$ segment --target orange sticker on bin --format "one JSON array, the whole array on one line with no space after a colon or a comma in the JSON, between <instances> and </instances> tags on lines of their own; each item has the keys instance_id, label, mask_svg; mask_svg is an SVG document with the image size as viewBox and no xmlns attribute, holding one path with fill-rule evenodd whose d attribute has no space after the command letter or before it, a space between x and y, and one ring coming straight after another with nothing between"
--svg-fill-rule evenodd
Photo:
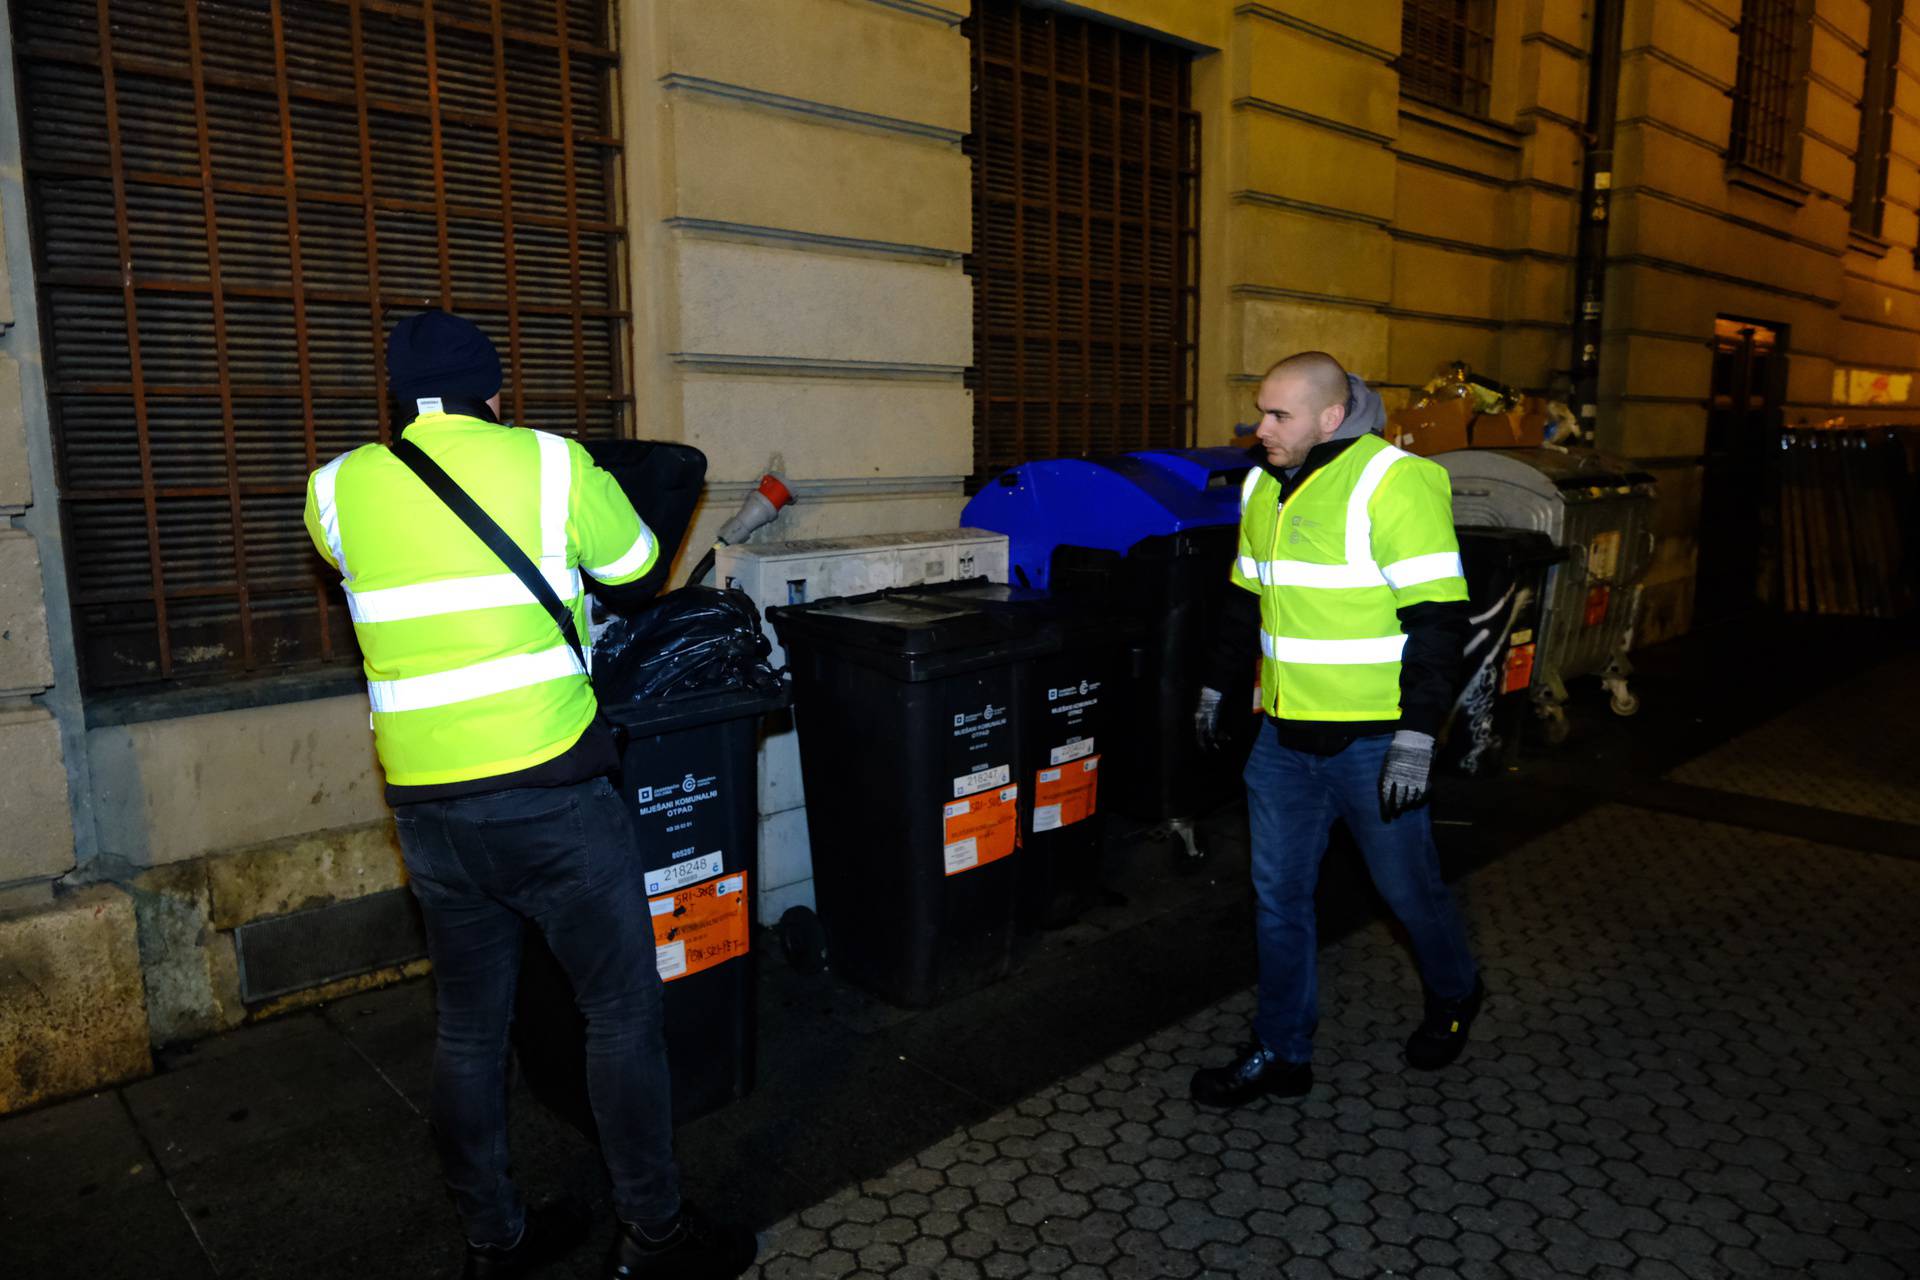
<instances>
[{"instance_id":1,"label":"orange sticker on bin","mask_svg":"<svg viewBox=\"0 0 1920 1280\"><path fill-rule=\"evenodd\" d=\"M656 948L656 966L663 981L671 982L747 954L749 948L747 872L739 871L710 879L649 900Z\"/></svg>"},{"instance_id":2,"label":"orange sticker on bin","mask_svg":"<svg viewBox=\"0 0 1920 1280\"><path fill-rule=\"evenodd\" d=\"M1006 857L1014 851L1018 834L1017 800L1018 785L995 787L947 802L943 805L943 856L946 876L955 875Z\"/></svg>"},{"instance_id":3,"label":"orange sticker on bin","mask_svg":"<svg viewBox=\"0 0 1920 1280\"><path fill-rule=\"evenodd\" d=\"M1099 754L1059 766L1040 770L1036 774L1033 828L1036 834L1061 828L1093 816L1096 811Z\"/></svg>"},{"instance_id":4,"label":"orange sticker on bin","mask_svg":"<svg viewBox=\"0 0 1920 1280\"><path fill-rule=\"evenodd\" d=\"M1502 694L1508 694L1527 689L1531 683L1535 654L1535 644L1530 642L1512 647L1506 657L1502 687Z\"/></svg>"}]
</instances>

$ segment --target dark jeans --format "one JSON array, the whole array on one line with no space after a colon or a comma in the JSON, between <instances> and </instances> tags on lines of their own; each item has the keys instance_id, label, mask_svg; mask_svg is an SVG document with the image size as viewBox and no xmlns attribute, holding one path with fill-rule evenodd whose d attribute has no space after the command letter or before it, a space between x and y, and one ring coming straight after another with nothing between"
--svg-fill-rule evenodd
<instances>
[{"instance_id":1,"label":"dark jeans","mask_svg":"<svg viewBox=\"0 0 1920 1280\"><path fill-rule=\"evenodd\" d=\"M507 1137L507 1054L525 921L538 926L572 983L585 1020L589 1095L620 1217L646 1225L669 1220L679 1209L678 1174L673 1158L668 1068L662 1026L663 985L658 976L642 868L628 811L610 782L604 778L570 786L522 789L400 806L395 817L413 892L422 907L437 987L438 1031L432 1086L432 1121L446 1176L470 1241L509 1245L521 1232L526 1207L510 1176Z\"/></svg>"},{"instance_id":2,"label":"dark jeans","mask_svg":"<svg viewBox=\"0 0 1920 1280\"><path fill-rule=\"evenodd\" d=\"M1378 780L1391 735L1364 736L1330 757L1282 747L1270 721L1263 721L1244 773L1249 805L1259 973L1255 1034L1264 1045L1289 1061L1309 1061L1318 1018L1315 891L1329 831L1336 816L1345 821L1360 847L1374 884L1409 934L1423 980L1431 992L1446 999L1469 995L1478 976L1461 917L1440 875L1429 810L1425 805L1388 823L1379 815Z\"/></svg>"}]
</instances>

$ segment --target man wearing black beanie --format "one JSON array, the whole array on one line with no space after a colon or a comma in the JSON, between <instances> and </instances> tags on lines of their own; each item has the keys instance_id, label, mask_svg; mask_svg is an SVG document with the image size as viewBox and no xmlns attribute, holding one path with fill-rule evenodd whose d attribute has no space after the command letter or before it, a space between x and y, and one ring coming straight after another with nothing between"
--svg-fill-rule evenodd
<instances>
[{"instance_id":1,"label":"man wearing black beanie","mask_svg":"<svg viewBox=\"0 0 1920 1280\"><path fill-rule=\"evenodd\" d=\"M421 907L437 983L438 1031L431 1093L434 1135L467 1238L464 1275L474 1280L520 1275L574 1247L587 1231L583 1213L569 1203L528 1210L509 1172L506 1101L508 1038L525 925L537 926L570 979L586 1023L588 1089L620 1223L605 1274L625 1278L732 1278L753 1263L753 1234L711 1223L681 1202L674 1158L662 1001L640 858L626 805L609 780L618 760L586 672L583 572L608 585L637 581L656 564L659 546L613 479L570 439L499 423L501 364L492 342L471 321L436 309L399 321L388 336L387 369L402 435L392 448L370 443L332 460L309 477L306 523L317 550L340 572L368 680L370 718L412 890Z\"/></svg>"}]
</instances>

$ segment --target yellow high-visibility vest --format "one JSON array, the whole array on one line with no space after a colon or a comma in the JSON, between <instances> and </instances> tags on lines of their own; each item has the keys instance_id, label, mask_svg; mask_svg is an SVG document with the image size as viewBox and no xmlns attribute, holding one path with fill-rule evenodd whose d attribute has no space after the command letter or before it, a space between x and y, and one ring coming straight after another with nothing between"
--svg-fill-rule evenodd
<instances>
[{"instance_id":1,"label":"yellow high-visibility vest","mask_svg":"<svg viewBox=\"0 0 1920 1280\"><path fill-rule=\"evenodd\" d=\"M369 443L334 459L308 477L305 520L315 547L339 572L364 661L377 750L389 784L409 786L468 781L527 769L566 752L595 717L596 703L588 677L550 615L511 571L388 448ZM421 415L402 433L436 461L520 547L573 612L580 637L588 635L580 570L609 585L636 580L655 565L658 543L614 480L576 443L559 436L448 413Z\"/></svg>"},{"instance_id":2,"label":"yellow high-visibility vest","mask_svg":"<svg viewBox=\"0 0 1920 1280\"><path fill-rule=\"evenodd\" d=\"M1232 581L1261 597L1262 705L1275 718L1321 721L1366 721L1398 719L1401 654L1406 640L1395 611L1410 604L1466 600L1467 592L1452 520L1449 476L1442 467L1367 434L1305 480L1282 506L1278 481L1262 467L1254 467L1243 484L1239 547Z\"/></svg>"}]
</instances>

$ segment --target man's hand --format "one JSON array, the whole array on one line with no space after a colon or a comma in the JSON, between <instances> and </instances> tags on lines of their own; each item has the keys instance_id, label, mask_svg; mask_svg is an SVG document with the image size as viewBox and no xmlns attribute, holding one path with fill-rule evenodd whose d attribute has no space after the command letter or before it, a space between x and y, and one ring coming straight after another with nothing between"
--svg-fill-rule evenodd
<instances>
[{"instance_id":1,"label":"man's hand","mask_svg":"<svg viewBox=\"0 0 1920 1280\"><path fill-rule=\"evenodd\" d=\"M1424 803L1428 797L1430 776L1435 740L1431 735L1410 730L1398 730L1394 735L1385 757L1379 783L1380 807L1383 821L1390 821Z\"/></svg>"},{"instance_id":2,"label":"man's hand","mask_svg":"<svg viewBox=\"0 0 1920 1280\"><path fill-rule=\"evenodd\" d=\"M1220 691L1203 686L1199 691L1193 715L1196 741L1202 750L1215 750L1219 745L1219 712L1222 695Z\"/></svg>"}]
</instances>

